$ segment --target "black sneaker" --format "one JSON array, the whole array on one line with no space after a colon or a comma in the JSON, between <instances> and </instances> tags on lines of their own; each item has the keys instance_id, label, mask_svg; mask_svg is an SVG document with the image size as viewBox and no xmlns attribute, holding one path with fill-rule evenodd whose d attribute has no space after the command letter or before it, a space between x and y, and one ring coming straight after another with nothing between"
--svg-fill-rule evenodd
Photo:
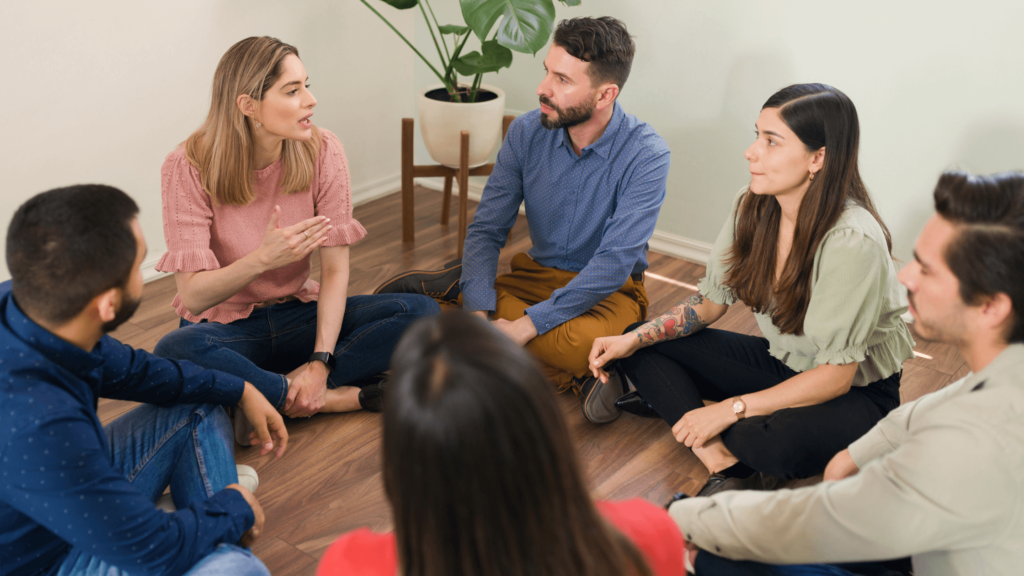
<instances>
[{"instance_id":1,"label":"black sneaker","mask_svg":"<svg viewBox=\"0 0 1024 576\"><path fill-rule=\"evenodd\" d=\"M371 412L381 412L383 408L383 397L386 384L386 374L380 374L361 381L355 382L349 385L359 387L360 391L358 395L358 400L361 407L365 410Z\"/></svg>"},{"instance_id":2,"label":"black sneaker","mask_svg":"<svg viewBox=\"0 0 1024 576\"><path fill-rule=\"evenodd\" d=\"M402 273L386 281L375 290L372 294L403 293L422 294L445 302L454 303L461 294L459 284L462 268L461 259L456 259L446 264L441 270L431 271L413 270Z\"/></svg>"}]
</instances>

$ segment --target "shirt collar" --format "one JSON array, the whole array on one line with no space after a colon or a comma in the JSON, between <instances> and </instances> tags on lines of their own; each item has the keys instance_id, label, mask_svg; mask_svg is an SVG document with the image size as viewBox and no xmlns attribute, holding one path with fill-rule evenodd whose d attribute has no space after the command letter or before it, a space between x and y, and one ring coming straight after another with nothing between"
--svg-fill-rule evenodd
<instances>
[{"instance_id":1,"label":"shirt collar","mask_svg":"<svg viewBox=\"0 0 1024 576\"><path fill-rule=\"evenodd\" d=\"M613 105L613 113L610 121L602 135L598 141L582 149L579 157L582 158L586 151L592 150L606 160L609 157L610 151L615 141L617 132L623 120L625 114L616 99ZM571 140L568 135L568 130L565 128L559 130L562 145L566 147L575 157L575 152Z\"/></svg>"},{"instance_id":2,"label":"shirt collar","mask_svg":"<svg viewBox=\"0 0 1024 576\"><path fill-rule=\"evenodd\" d=\"M21 311L8 288L7 294L3 294L1 299L5 323L12 333L25 344L51 361L75 374L83 375L99 367L103 363L102 350L102 339L91 353L71 344L55 335L36 323Z\"/></svg>"},{"instance_id":3,"label":"shirt collar","mask_svg":"<svg viewBox=\"0 0 1024 576\"><path fill-rule=\"evenodd\" d=\"M1017 384L1021 381L1017 377L1024 365L1024 344L1011 344L979 372L970 374L966 389L970 390L980 383L984 382L984 390L1005 385Z\"/></svg>"}]
</instances>

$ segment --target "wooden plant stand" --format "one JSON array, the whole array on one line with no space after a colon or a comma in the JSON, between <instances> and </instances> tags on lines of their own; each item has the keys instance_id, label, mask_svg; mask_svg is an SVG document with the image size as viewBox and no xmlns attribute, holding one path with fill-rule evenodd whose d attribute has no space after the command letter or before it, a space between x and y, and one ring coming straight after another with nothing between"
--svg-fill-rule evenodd
<instances>
[{"instance_id":1,"label":"wooden plant stand","mask_svg":"<svg viewBox=\"0 0 1024 576\"><path fill-rule=\"evenodd\" d=\"M415 230L414 215L414 177L445 177L442 212L440 222L442 226L448 226L449 218L453 179L457 178L459 187L457 256L461 259L468 226L468 177L473 176L487 176L492 173L494 164L490 163L469 169L469 151L470 135L468 131L461 131L460 154L460 165L458 169L440 165L413 165L414 122L413 118L403 118L402 123L402 243L413 243ZM502 142L514 117L507 115L503 119Z\"/></svg>"}]
</instances>

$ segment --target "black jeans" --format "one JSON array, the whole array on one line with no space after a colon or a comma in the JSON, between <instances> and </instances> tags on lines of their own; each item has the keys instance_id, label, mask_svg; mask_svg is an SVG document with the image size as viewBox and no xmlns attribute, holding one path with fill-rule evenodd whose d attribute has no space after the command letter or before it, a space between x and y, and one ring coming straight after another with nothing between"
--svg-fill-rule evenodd
<instances>
[{"instance_id":1,"label":"black jeans","mask_svg":"<svg viewBox=\"0 0 1024 576\"><path fill-rule=\"evenodd\" d=\"M714 329L704 329L691 336L663 342L638 351L630 357L618 361L618 368L671 427L686 413L704 406L702 399L720 401L768 389L798 373L770 355L767 339ZM853 387L845 394L819 405L784 409L767 416L747 417L720 434L725 446L744 464L755 470L787 479L809 477L822 472L831 458L865 433L900 403L899 392L900 372L887 378L862 387ZM634 329L639 323L629 327L627 331Z\"/></svg>"},{"instance_id":2,"label":"black jeans","mask_svg":"<svg viewBox=\"0 0 1024 576\"><path fill-rule=\"evenodd\" d=\"M697 576L900 576L911 573L911 563L909 559L902 559L884 562L836 564L773 565L747 561L732 561L702 550L697 557L694 568Z\"/></svg>"}]
</instances>

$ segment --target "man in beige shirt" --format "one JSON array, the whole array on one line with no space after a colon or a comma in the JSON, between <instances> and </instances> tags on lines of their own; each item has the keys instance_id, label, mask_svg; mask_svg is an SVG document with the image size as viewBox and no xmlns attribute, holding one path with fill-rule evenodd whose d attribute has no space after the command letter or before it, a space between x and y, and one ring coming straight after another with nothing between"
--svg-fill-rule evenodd
<instances>
[{"instance_id":1,"label":"man in beige shirt","mask_svg":"<svg viewBox=\"0 0 1024 576\"><path fill-rule=\"evenodd\" d=\"M863 436L833 458L825 472L825 482L812 487L774 492L733 491L675 502L669 511L690 544L686 559L696 574L885 574L884 568L863 563L911 556L916 576L951 575L1018 575L1024 573L1024 316L1024 172L982 177L947 172L940 179L934 195L936 211L918 239L913 260L899 275L907 290L918 336L956 345L973 372L953 385L896 409ZM828 566L814 563L861 563Z\"/></svg>"}]
</instances>

